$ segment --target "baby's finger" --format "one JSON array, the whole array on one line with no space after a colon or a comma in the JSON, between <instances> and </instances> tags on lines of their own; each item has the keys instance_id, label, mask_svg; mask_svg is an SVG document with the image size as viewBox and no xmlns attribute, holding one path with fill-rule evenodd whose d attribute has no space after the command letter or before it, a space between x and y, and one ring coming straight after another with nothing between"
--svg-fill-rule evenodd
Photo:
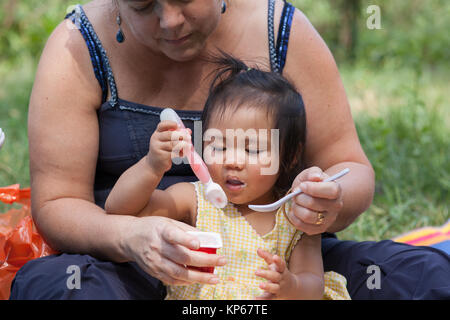
<instances>
[{"instance_id":1,"label":"baby's finger","mask_svg":"<svg viewBox=\"0 0 450 320\"><path fill-rule=\"evenodd\" d=\"M179 130L167 132L170 133L170 140L175 141L181 141L179 140L187 141L191 141L191 134L186 130L188 129L179 129Z\"/></svg>"},{"instance_id":2,"label":"baby's finger","mask_svg":"<svg viewBox=\"0 0 450 320\"><path fill-rule=\"evenodd\" d=\"M267 292L271 293L275 295L279 294L280 289L280 285L278 283L274 283L264 282L259 285L260 288Z\"/></svg>"},{"instance_id":3,"label":"baby's finger","mask_svg":"<svg viewBox=\"0 0 450 320\"><path fill-rule=\"evenodd\" d=\"M164 142L169 141L176 141L178 140L191 141L191 137L190 134L185 131L177 130L168 130L170 131L156 132L153 134L157 135L157 139Z\"/></svg>"},{"instance_id":4,"label":"baby's finger","mask_svg":"<svg viewBox=\"0 0 450 320\"><path fill-rule=\"evenodd\" d=\"M275 283L279 283L281 280L281 275L279 272L271 270L265 270L259 269L255 271L255 275L263 278L267 280Z\"/></svg>"},{"instance_id":5,"label":"baby's finger","mask_svg":"<svg viewBox=\"0 0 450 320\"><path fill-rule=\"evenodd\" d=\"M157 132L161 132L169 130L175 130L178 128L178 124L174 121L166 120L158 123L158 125L156 129Z\"/></svg>"},{"instance_id":6,"label":"baby's finger","mask_svg":"<svg viewBox=\"0 0 450 320\"><path fill-rule=\"evenodd\" d=\"M275 294L274 296L273 294L268 292L265 292L261 295L254 298L257 300L272 300L275 298Z\"/></svg>"},{"instance_id":7,"label":"baby's finger","mask_svg":"<svg viewBox=\"0 0 450 320\"><path fill-rule=\"evenodd\" d=\"M280 279L281 277L281 273L283 273L285 271L286 265L285 261L280 257L277 255L276 254L273 258L273 260L280 275Z\"/></svg>"},{"instance_id":8,"label":"baby's finger","mask_svg":"<svg viewBox=\"0 0 450 320\"><path fill-rule=\"evenodd\" d=\"M189 154L190 149L192 148L192 144L188 142L182 141L172 141L172 152L171 156L172 158L183 157Z\"/></svg>"},{"instance_id":9,"label":"baby's finger","mask_svg":"<svg viewBox=\"0 0 450 320\"><path fill-rule=\"evenodd\" d=\"M268 265L272 264L273 260L273 255L268 252L264 250L259 248L257 251L257 253L260 257L264 259Z\"/></svg>"}]
</instances>

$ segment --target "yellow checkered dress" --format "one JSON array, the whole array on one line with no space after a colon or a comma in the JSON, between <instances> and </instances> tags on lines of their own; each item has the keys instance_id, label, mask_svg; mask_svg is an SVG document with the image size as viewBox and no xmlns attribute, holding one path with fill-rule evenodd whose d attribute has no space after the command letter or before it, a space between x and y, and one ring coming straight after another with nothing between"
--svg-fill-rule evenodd
<instances>
[{"instance_id":1,"label":"yellow checkered dress","mask_svg":"<svg viewBox=\"0 0 450 320\"><path fill-rule=\"evenodd\" d=\"M223 267L217 267L215 271L221 281L215 285L196 284L185 286L168 286L166 300L208 300L213 299L228 300L235 299L242 300L253 299L264 292L258 287L260 283L266 280L254 274L257 269L267 267L267 263L257 255L257 249L262 248L267 251L285 258L288 263L292 249L301 237L301 232L295 229L288 221L280 208L276 215L276 223L273 230L261 237L240 213L231 202L224 209L218 209L205 199L204 186L198 182L194 182L197 196L197 228L202 231L215 232L222 234L223 248L219 249L217 253L226 257L228 263ZM346 287L346 278L334 272L326 272L325 277L325 284L324 299L350 299ZM290 210L290 202L286 206L286 211Z\"/></svg>"}]
</instances>

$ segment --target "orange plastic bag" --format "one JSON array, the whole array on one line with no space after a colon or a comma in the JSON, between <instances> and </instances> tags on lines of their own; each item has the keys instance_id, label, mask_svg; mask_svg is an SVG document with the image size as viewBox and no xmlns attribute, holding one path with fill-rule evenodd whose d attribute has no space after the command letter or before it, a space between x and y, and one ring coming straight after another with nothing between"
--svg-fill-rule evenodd
<instances>
[{"instance_id":1,"label":"orange plastic bag","mask_svg":"<svg viewBox=\"0 0 450 320\"><path fill-rule=\"evenodd\" d=\"M21 208L17 209L12 209L7 212L0 215L0 300L4 300L9 298L11 284L17 271L27 262L33 259L57 253L46 244L43 239L36 230L31 216L30 199L30 188L20 189L20 185L16 184L8 187L0 188L0 201L10 204L15 203L21 204Z\"/></svg>"}]
</instances>

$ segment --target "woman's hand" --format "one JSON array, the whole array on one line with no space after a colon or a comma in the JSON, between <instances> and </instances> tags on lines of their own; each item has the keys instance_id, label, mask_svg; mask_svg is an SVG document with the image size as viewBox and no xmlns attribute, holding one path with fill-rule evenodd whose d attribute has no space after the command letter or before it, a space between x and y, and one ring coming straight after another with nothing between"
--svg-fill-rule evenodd
<instances>
[{"instance_id":1,"label":"woman's hand","mask_svg":"<svg viewBox=\"0 0 450 320\"><path fill-rule=\"evenodd\" d=\"M193 251L199 248L199 241L193 236L187 233L187 231L199 231L187 224L163 217L155 216L153 217L145 217L133 219L123 230L121 237L121 246L125 256L131 260L136 262L144 271L168 285L186 285L194 283L217 284L220 280L215 274L196 271L185 266L209 267L219 267L225 265L225 258L214 254L208 254L203 252Z\"/></svg>"},{"instance_id":2,"label":"woman's hand","mask_svg":"<svg viewBox=\"0 0 450 320\"><path fill-rule=\"evenodd\" d=\"M183 129L178 128L177 122L171 121L161 121L152 135L150 141L149 152L147 156L147 162L153 170L153 172L162 174L170 169L172 165L172 157L183 157L185 148L191 148L191 130L187 128Z\"/></svg>"},{"instance_id":3,"label":"woman's hand","mask_svg":"<svg viewBox=\"0 0 450 320\"><path fill-rule=\"evenodd\" d=\"M294 198L293 205L288 215L289 220L297 229L302 231L309 235L313 235L326 232L329 228L336 220L339 213L343 206L342 190L338 182L334 181L328 182L321 182L330 176L317 167L311 167L301 172L295 179L292 185L292 191L299 187L303 192Z\"/></svg>"}]
</instances>

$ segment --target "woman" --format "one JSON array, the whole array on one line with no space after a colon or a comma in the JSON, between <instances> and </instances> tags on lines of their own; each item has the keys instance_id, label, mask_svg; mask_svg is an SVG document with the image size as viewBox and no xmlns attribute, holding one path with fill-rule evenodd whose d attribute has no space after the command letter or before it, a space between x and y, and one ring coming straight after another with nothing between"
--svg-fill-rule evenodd
<instances>
[{"instance_id":1,"label":"woman","mask_svg":"<svg viewBox=\"0 0 450 320\"><path fill-rule=\"evenodd\" d=\"M138 217L106 215L103 209L105 199L120 174L148 153L149 139L157 124L162 107L173 106L189 128L195 131L215 66L204 58L219 49L268 69L281 72L294 83L303 95L308 121L306 169L297 176L293 188L303 182L304 195L299 196L289 218L298 229L310 234L324 233L322 244L325 271L332 270L345 275L352 298L441 298L448 294L448 287L443 289L441 277L448 271L449 257L438 252L386 242L377 243L340 241L329 234L344 229L371 204L374 188L374 172L359 143L346 96L334 59L323 41L302 13L282 1L240 0L116 0L95 0L68 16L74 23L67 20L52 33L42 54L30 103L29 123L31 180L33 217L42 235L53 248L66 254L33 260L19 271L13 283L11 297L15 299L158 299L164 297L164 288L159 280L168 284L208 283L213 275L185 269L183 265L202 266L223 266L220 256L189 251L199 245L188 233L190 226L162 217ZM176 182L197 180L187 165L175 166L167 173L158 187L163 189ZM366 287L367 267L376 264L382 271L381 288ZM325 183L320 180L348 166L352 172L336 183ZM70 285L73 265L79 268L80 282ZM427 282L417 277L427 273Z\"/></svg>"}]
</instances>

